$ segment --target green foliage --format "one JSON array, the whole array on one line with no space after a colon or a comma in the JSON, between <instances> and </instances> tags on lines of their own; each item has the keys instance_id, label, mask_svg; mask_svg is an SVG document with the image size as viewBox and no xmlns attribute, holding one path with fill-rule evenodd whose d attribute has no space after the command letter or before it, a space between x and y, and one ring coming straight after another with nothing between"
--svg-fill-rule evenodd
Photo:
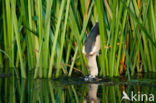
<instances>
[{"instance_id":1,"label":"green foliage","mask_svg":"<svg viewBox=\"0 0 156 103\"><path fill-rule=\"evenodd\" d=\"M98 62L99 66L100 76L109 76L111 77L120 75L119 70L120 72L124 64L125 73L130 79L130 75L132 75L136 72L156 72L156 11L156 2L152 0L141 0L140 8L138 7L137 0L114 0L90 0L90 4L87 11L87 5L89 0L21 0L0 0L0 5L2 8L0 11L0 23L2 24L0 30L1 37L0 46L0 50L5 52L7 56L0 52L0 67L11 67L16 68L17 75L21 75L21 77L26 78L26 71L34 71L34 78L38 77L43 78L59 77L63 75L67 75L69 76L74 75L81 73L84 75L88 75L87 65L87 61L85 57L82 53L82 49L83 43L87 36L86 35L91 29L97 19L99 22L101 45L101 53L98 58ZM4 69L3 71L7 72L10 69ZM74 70L78 73L73 73ZM87 14L85 19L86 12Z\"/></svg>"}]
</instances>

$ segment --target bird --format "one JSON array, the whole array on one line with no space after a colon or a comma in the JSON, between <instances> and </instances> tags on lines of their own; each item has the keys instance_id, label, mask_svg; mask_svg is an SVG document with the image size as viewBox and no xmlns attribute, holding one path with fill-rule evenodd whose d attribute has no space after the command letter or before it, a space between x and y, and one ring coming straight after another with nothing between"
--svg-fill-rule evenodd
<instances>
[{"instance_id":1,"label":"bird","mask_svg":"<svg viewBox=\"0 0 156 103\"><path fill-rule=\"evenodd\" d=\"M100 44L100 40L99 27L99 23L97 20L94 26L93 26L86 39L83 45L83 47L82 51L84 55L85 55L88 60L88 63L90 74L88 77L89 78L96 78L98 75L98 68L96 58L98 55L101 48Z\"/></svg>"},{"instance_id":2,"label":"bird","mask_svg":"<svg viewBox=\"0 0 156 103\"><path fill-rule=\"evenodd\" d=\"M90 84L89 87L88 96L85 98L83 103L100 103L100 99L97 97L98 87L100 85L96 84L92 83L94 84Z\"/></svg>"}]
</instances>

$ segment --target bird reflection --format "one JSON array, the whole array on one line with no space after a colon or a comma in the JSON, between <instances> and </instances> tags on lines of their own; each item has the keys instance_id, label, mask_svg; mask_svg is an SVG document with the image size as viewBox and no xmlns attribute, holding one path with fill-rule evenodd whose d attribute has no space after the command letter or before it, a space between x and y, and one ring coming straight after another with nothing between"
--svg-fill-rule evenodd
<instances>
[{"instance_id":1,"label":"bird reflection","mask_svg":"<svg viewBox=\"0 0 156 103\"><path fill-rule=\"evenodd\" d=\"M97 97L98 85L99 84L91 84L90 83L89 88L88 94L84 101L84 103L100 103L100 101Z\"/></svg>"}]
</instances>

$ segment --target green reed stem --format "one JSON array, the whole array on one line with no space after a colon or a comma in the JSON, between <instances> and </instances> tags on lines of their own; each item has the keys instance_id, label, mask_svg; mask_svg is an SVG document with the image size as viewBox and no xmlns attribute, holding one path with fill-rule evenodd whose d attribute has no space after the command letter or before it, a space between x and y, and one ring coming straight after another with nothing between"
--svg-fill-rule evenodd
<instances>
[{"instance_id":1,"label":"green reed stem","mask_svg":"<svg viewBox=\"0 0 156 103\"><path fill-rule=\"evenodd\" d=\"M13 0L12 0L11 5L12 3L12 18L14 30L16 38L17 45L19 53L21 68L21 77L26 78L25 65L24 67L23 54L21 48L20 37L20 33L18 31L17 18L15 10L16 4L14 3L17 3Z\"/></svg>"},{"instance_id":2,"label":"green reed stem","mask_svg":"<svg viewBox=\"0 0 156 103\"><path fill-rule=\"evenodd\" d=\"M124 13L123 20L121 21L123 21L122 25L121 34L119 47L118 56L116 69L115 76L119 76L119 72L118 74L119 70L119 65L120 61L121 51L122 49L121 48L123 44L123 38L125 27L126 20L127 14L127 10L125 10ZM126 6L127 5L128 6L129 5L129 1L131 0L127 0ZM123 5L122 3L121 5Z\"/></svg>"},{"instance_id":3,"label":"green reed stem","mask_svg":"<svg viewBox=\"0 0 156 103\"><path fill-rule=\"evenodd\" d=\"M67 3L66 9L65 20L63 31L61 39L61 48L59 56L58 65L57 63L58 67L56 73L56 77L60 76L59 75L59 72L61 67L61 63L63 51L63 49L65 38L66 29L67 21L69 10L70 0L68 0Z\"/></svg>"},{"instance_id":4,"label":"green reed stem","mask_svg":"<svg viewBox=\"0 0 156 103\"><path fill-rule=\"evenodd\" d=\"M60 8L58 21L56 27L55 35L53 45L51 52L50 62L49 69L48 77L51 78L52 74L52 71L54 63L54 58L56 50L57 38L58 38L60 23L61 25L61 20L63 13L65 2L65 0L63 0L61 4L61 8Z\"/></svg>"},{"instance_id":5,"label":"green reed stem","mask_svg":"<svg viewBox=\"0 0 156 103\"><path fill-rule=\"evenodd\" d=\"M44 40L45 38L43 45L45 46L42 47L43 51L43 63L44 73L44 77L47 77L48 67L48 63L49 49L49 41L50 27L50 23L51 9L53 1L54 0L49 0L51 1L47 0L46 16L45 21L45 28L44 26L45 30Z\"/></svg>"},{"instance_id":6,"label":"green reed stem","mask_svg":"<svg viewBox=\"0 0 156 103\"><path fill-rule=\"evenodd\" d=\"M104 77L106 73L105 72L105 67L107 67L105 62L105 58L106 59L104 54L105 54L106 51L104 51L104 46L106 43L105 44L106 38L106 34L105 30L104 17L105 14L104 13L103 0L96 0L96 6L98 14L99 27L100 35L100 41L102 53L102 59L101 57L102 62L101 60L102 64L101 62L102 66L101 68L103 71L103 75Z\"/></svg>"},{"instance_id":7,"label":"green reed stem","mask_svg":"<svg viewBox=\"0 0 156 103\"><path fill-rule=\"evenodd\" d=\"M11 16L11 12L10 1L8 0L6 0L5 4L6 2L6 19L7 23L6 21L7 29L7 41L6 41L8 45L6 46L8 46L7 49L9 55L13 61L14 63L14 58L13 60L14 56L14 41L13 43L14 39L13 41L14 36L13 31L13 26ZM12 63L11 65L10 63L10 67L13 67Z\"/></svg>"}]
</instances>

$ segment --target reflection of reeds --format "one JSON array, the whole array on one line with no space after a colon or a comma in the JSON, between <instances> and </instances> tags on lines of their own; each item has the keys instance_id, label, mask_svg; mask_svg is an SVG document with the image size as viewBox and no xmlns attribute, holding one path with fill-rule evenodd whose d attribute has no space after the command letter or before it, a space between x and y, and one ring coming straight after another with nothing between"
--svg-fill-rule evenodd
<instances>
[{"instance_id":1,"label":"reflection of reeds","mask_svg":"<svg viewBox=\"0 0 156 103\"><path fill-rule=\"evenodd\" d=\"M65 80L65 79L57 81L58 80L38 79L33 79L32 80L33 76L30 76L28 80L24 79L18 80L13 77L2 79L0 79L0 87L3 89L0 89L0 102L3 103L15 103L19 102L24 103L39 103L37 102L46 103L84 103L84 101L90 101L90 100L103 102L106 103L130 103L130 101L125 99L121 101L123 94L123 90L131 99L131 94L132 90L135 94L141 93L142 94L152 94L156 95L156 88L152 86L155 86L155 80L147 80L152 78L155 77L150 75L144 76L147 78L140 77L140 74L137 78L135 77L136 80L132 81L132 80L128 82L123 80L121 81L118 79L114 80L114 82L109 84L110 81L101 83L99 84L91 84L93 83L86 84L86 82L82 82L77 85L72 84L71 81ZM145 101L143 102L147 103L150 101ZM65 84L62 82L66 82Z\"/></svg>"},{"instance_id":2,"label":"reflection of reeds","mask_svg":"<svg viewBox=\"0 0 156 103\"><path fill-rule=\"evenodd\" d=\"M80 0L76 1L72 0L45 0L47 1L39 0L29 0L27 1L23 0L17 1L19 0L1 0L0 4L2 8L0 11L0 23L2 24L0 30L1 38L0 43L0 47L1 51L5 51L5 54L0 52L0 67L17 67L16 71L21 77L26 78L26 71L32 70L36 72L34 72L34 78L40 77L41 78L51 78L52 76L57 77L64 75L72 76L73 72L73 68L76 67L85 75L88 73L87 66L86 67L87 61L85 57L82 53L82 46L87 34L95 23L97 18L99 22L101 41L101 53L98 58L98 62L100 70L100 76L118 76L122 73L128 75L130 80L130 75L132 75L136 72L156 72L156 28L156 5L155 1L151 0L128 0L126 1L122 0L118 1L108 0ZM8 72L10 70L6 69L2 71ZM6 53L9 57L9 61L6 55ZM63 70L61 65L68 64L63 66ZM66 65L72 65L69 67Z\"/></svg>"}]
</instances>

